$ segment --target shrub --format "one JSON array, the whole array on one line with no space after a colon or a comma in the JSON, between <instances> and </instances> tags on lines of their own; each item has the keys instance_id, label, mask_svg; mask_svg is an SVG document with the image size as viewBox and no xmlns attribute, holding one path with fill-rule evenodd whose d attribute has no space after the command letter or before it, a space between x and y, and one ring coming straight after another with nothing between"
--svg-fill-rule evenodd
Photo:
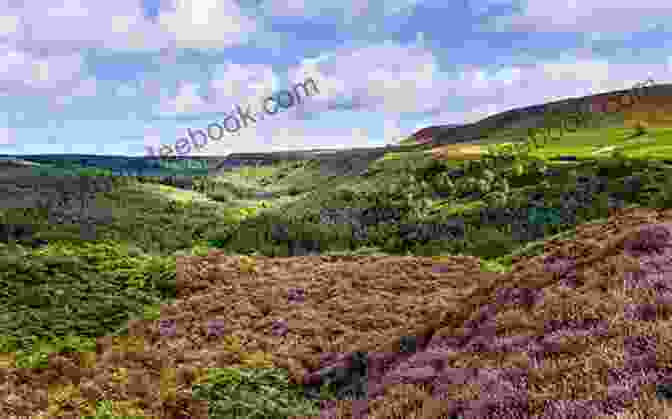
<instances>
[{"instance_id":1,"label":"shrub","mask_svg":"<svg viewBox=\"0 0 672 419\"><path fill-rule=\"evenodd\" d=\"M495 191L488 194L484 197L484 201L491 207L501 207L505 206L508 201L508 196L506 192L500 191Z\"/></svg>"},{"instance_id":2,"label":"shrub","mask_svg":"<svg viewBox=\"0 0 672 419\"><path fill-rule=\"evenodd\" d=\"M461 196L463 196L477 191L479 187L478 179L473 177L468 177L466 178L462 178L457 181L456 184L457 193Z\"/></svg>"},{"instance_id":3,"label":"shrub","mask_svg":"<svg viewBox=\"0 0 672 419\"><path fill-rule=\"evenodd\" d=\"M418 167L415 174L421 179L424 180L429 181L437 175L446 171L447 167L443 161L432 158L428 161L422 166Z\"/></svg>"},{"instance_id":4,"label":"shrub","mask_svg":"<svg viewBox=\"0 0 672 419\"><path fill-rule=\"evenodd\" d=\"M444 172L437 175L434 179L433 185L438 192L445 193L450 195L454 195L456 191L456 187L454 183L448 174L448 173Z\"/></svg>"},{"instance_id":5,"label":"shrub","mask_svg":"<svg viewBox=\"0 0 672 419\"><path fill-rule=\"evenodd\" d=\"M502 256L519 245L511 234L505 233L500 231L494 227L488 226L470 232L467 242L470 252L468 253L483 258L488 259Z\"/></svg>"},{"instance_id":6,"label":"shrub","mask_svg":"<svg viewBox=\"0 0 672 419\"><path fill-rule=\"evenodd\" d=\"M490 183L494 182L496 178L496 174L492 170L486 169L485 169L482 174L482 175L486 181L487 179L488 183Z\"/></svg>"},{"instance_id":7,"label":"shrub","mask_svg":"<svg viewBox=\"0 0 672 419\"><path fill-rule=\"evenodd\" d=\"M482 194L486 194L492 191L492 186L488 180L486 179L478 179L476 183L476 187L478 192Z\"/></svg>"},{"instance_id":8,"label":"shrub","mask_svg":"<svg viewBox=\"0 0 672 419\"><path fill-rule=\"evenodd\" d=\"M319 408L315 403L304 398L300 388L290 383L286 373L282 370L271 368L252 368L248 369L224 368L218 368L213 372L209 372L206 382L194 385L193 398L208 400L209 406L209 416L214 417L235 417L252 419L261 418L275 419L286 418L295 415L319 415Z\"/></svg>"},{"instance_id":9,"label":"shrub","mask_svg":"<svg viewBox=\"0 0 672 419\"><path fill-rule=\"evenodd\" d=\"M335 199L346 202L353 202L357 197L357 193L354 191L350 189L339 189L336 194Z\"/></svg>"}]
</instances>

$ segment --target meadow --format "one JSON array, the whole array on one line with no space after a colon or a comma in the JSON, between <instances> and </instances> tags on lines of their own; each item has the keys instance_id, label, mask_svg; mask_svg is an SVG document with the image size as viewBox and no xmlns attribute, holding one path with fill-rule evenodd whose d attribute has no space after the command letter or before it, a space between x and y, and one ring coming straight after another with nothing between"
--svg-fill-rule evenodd
<instances>
[{"instance_id":1,"label":"meadow","mask_svg":"<svg viewBox=\"0 0 672 419\"><path fill-rule=\"evenodd\" d=\"M327 175L314 161L282 163L267 167L245 167L221 174L194 177L188 190L160 176L119 177L89 168L77 171L74 175L109 179L111 189L97 193L93 205L110 210L111 218L95 227L95 239L82 240L77 223L50 224L46 208L14 208L1 210L2 224L32 224L33 236L48 243L37 247L18 239L0 245L0 351L4 368L42 382L58 357L74 357L81 363L100 352L100 339L127 336L135 320L155 321L162 317L163 308L180 301L179 259L219 254L236 258L239 271L254 271L255 260L316 255L332 256L421 257L476 257L483 272L510 273L514 264L543 254L548 243L575 238L578 227L603 223L616 212L634 208L672 208L672 164L672 128L652 126L639 134L621 121L610 126L566 132L560 139L521 154L506 140L510 133L489 136L484 144L472 144L464 154L457 145L402 153L390 153L371 164L362 176ZM269 368L264 352L238 354L244 367L202 373L199 391L216 417L266 417L319 414L319 404L304 397L282 368ZM88 412L88 419L145 417L137 403L97 396L96 403L76 392L76 384L50 387L45 417L76 417L74 412ZM248 406L229 410L224 406L238 405L227 390L234 382L252 389L269 382L269 403L247 399L242 389L238 395ZM4 414L21 414L21 402L13 406L0 408ZM500 156L501 164L489 165L485 154ZM240 344L231 343L230 352L241 351ZM577 158L573 161L558 161L563 155ZM48 172L52 177L64 176L63 172ZM40 403L26 403L30 410Z\"/></svg>"}]
</instances>

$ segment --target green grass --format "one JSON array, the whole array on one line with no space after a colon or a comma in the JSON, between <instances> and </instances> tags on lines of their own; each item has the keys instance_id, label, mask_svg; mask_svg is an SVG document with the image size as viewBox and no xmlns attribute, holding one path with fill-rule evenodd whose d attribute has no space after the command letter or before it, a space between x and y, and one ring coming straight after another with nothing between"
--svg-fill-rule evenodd
<instances>
[{"instance_id":1,"label":"green grass","mask_svg":"<svg viewBox=\"0 0 672 419\"><path fill-rule=\"evenodd\" d=\"M399 142L400 145L414 145L418 143L414 137L408 137L406 138L405 138L400 141Z\"/></svg>"},{"instance_id":2,"label":"green grass","mask_svg":"<svg viewBox=\"0 0 672 419\"><path fill-rule=\"evenodd\" d=\"M548 158L560 155L575 155L579 157L591 157L596 149L612 146L624 152L627 157L664 159L665 158L672 158L672 128L649 128L647 134L637 138L633 138L634 129L618 126L603 128L581 128L573 132L564 131L563 135L557 140L551 140L539 150L534 150L529 154L535 157ZM506 142L511 136L495 136L490 139L499 143ZM554 129L551 135L558 136L558 130ZM638 142L636 141L646 138L649 142ZM527 137L523 132L518 137Z\"/></svg>"}]
</instances>

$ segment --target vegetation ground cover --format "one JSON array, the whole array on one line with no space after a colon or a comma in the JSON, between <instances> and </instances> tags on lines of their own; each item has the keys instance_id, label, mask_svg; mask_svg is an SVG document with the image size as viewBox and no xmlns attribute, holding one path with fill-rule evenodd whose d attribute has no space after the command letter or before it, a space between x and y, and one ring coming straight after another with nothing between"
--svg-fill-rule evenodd
<instances>
[{"instance_id":1,"label":"vegetation ground cover","mask_svg":"<svg viewBox=\"0 0 672 419\"><path fill-rule=\"evenodd\" d=\"M670 129L654 128L635 138L631 128L608 127L569 134L525 156L511 153L507 164L489 168L484 160L464 161L454 154L451 161L423 151L386 156L372 164L362 176L324 176L315 162L296 162L261 168L245 168L218 176L192 178L193 190L178 188L164 177L114 177L112 191L97 193L95 205L111 209L112 219L95 227L96 240L82 240L77 224L50 224L43 208L2 209L2 223L34 225L34 235L49 242L37 248L20 241L1 245L2 312L0 318L5 383L19 378L52 385L28 397L27 387L3 388L3 414L33 414L43 410L49 417L74 417L85 413L95 417L131 417L141 410L159 412L167 418L203 409L204 404L187 403L191 389L169 386L157 394L130 394L140 368L141 356L162 360L150 350L133 350L132 342L112 343L115 337L148 335L169 346L172 339L163 339L150 327L165 316L167 308L198 301L198 295L208 289L209 269L228 265L231 277L248 279L271 272L275 262L263 258L315 254L348 257L365 267L373 261L357 254L435 256L448 264L467 266L464 257L474 257L474 269L508 274L542 256L561 242L577 247L589 238L585 231L619 231L618 224L633 219L627 208L646 207L664 209L670 207L669 168L657 161L671 157L664 152ZM287 387L270 399L257 411L287 417L287 403L273 402L284 398L310 412L318 407L287 381L298 374L295 367L276 368L271 375L261 374L271 360L283 359L273 348L255 348L253 343L272 338L272 322L267 332L245 340L248 323L214 338L192 328L183 336L231 346L223 351L218 366L232 367L257 377L246 383L268 380L281 387L277 377L286 377ZM213 411L224 412L238 405L221 382L244 382L244 376L213 372L196 370L209 385L199 392ZM530 211L541 206L563 208L561 222L551 226L529 221ZM88 364L94 352L98 357L110 383L87 384L76 377L96 369ZM348 338L369 340L390 325L367 332L354 328ZM248 295L263 319L281 306L268 306ZM150 381L182 369L153 367ZM554 162L552 156L577 155L576 162ZM192 256L182 266L195 272L181 272L175 257ZM352 345L333 348L344 353L363 348L353 341ZM417 396L415 404L421 403L420 389L406 386L404 390ZM383 332L385 339L399 338L400 330ZM613 152L594 155L595 148L616 147ZM419 271L416 258L403 267ZM167 318L186 324L174 310ZM207 263L198 257L214 257L222 263ZM432 230L432 225L447 225L449 230ZM660 215L647 215L649 221L663 220ZM401 283L391 294L409 288ZM241 315L247 323L262 320ZM259 200L257 192L271 192ZM117 345L128 345L118 355ZM463 228L455 225L456 218L463 221ZM396 417L389 411L379 417ZM292 352L306 346L294 344ZM181 313L198 312L194 307ZM467 277L478 283L476 274Z\"/></svg>"}]
</instances>

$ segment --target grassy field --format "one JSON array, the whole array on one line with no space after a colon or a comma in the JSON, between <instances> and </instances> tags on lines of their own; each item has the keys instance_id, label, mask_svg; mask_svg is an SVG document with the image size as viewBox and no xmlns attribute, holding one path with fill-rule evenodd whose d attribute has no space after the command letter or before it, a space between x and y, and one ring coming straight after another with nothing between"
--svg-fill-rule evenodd
<instances>
[{"instance_id":1,"label":"grassy field","mask_svg":"<svg viewBox=\"0 0 672 419\"><path fill-rule=\"evenodd\" d=\"M204 255L215 246L231 254L290 256L289 240L319 240L321 254L407 254L437 256L462 254L481 257L484 270L506 271L514 258L540 254L545 240L571 237L576 224L601 221L610 214L606 205L578 209L573 224L542 225L542 239L514 240L505 226L494 226L481 220L478 211L483 207L521 208L533 193L539 193L550 208L559 205L561 193L576 189L578 176L603 177L607 182L603 198L610 192L620 192L625 206L672 207L672 190L667 186L672 171L648 160L672 159L672 128L652 128L645 134L634 138L632 128L580 129L531 152L529 158L516 160L493 170L474 157L475 144L462 156L458 146L407 153L390 153L372 164L366 176L324 176L313 162L285 163L265 168L243 168L215 177L196 177L196 191L185 191L151 179L116 181L113 191L98 194L95 205L111 209L114 221L96 227L96 241L80 240L77 225L50 225L38 209L3 210L0 215L5 223L29 223L36 226L36 236L49 241L46 247L32 248L19 242L0 245L0 354L25 368L40 368L48 355L65 351L91 351L96 337L121 333L130 318L157 318L161 305L175 298L175 255ZM320 210L348 208L397 208L404 223L439 223L453 216L465 220L465 237L460 240L427 240L420 242L402 238L398 226L382 223L368 227L366 240L354 241L350 227L324 225L319 219ZM624 177L640 174L645 184L638 192L623 189ZM273 226L288 226L290 237L284 241L268 239ZM97 407L95 419L114 417L107 403ZM552 157L572 155L585 160L570 163L552 162ZM445 172L462 168L466 175L454 181L447 180ZM549 169L560 171L557 176L540 183L543 171ZM508 133L489 138L487 143L503 143L512 136Z\"/></svg>"}]
</instances>

